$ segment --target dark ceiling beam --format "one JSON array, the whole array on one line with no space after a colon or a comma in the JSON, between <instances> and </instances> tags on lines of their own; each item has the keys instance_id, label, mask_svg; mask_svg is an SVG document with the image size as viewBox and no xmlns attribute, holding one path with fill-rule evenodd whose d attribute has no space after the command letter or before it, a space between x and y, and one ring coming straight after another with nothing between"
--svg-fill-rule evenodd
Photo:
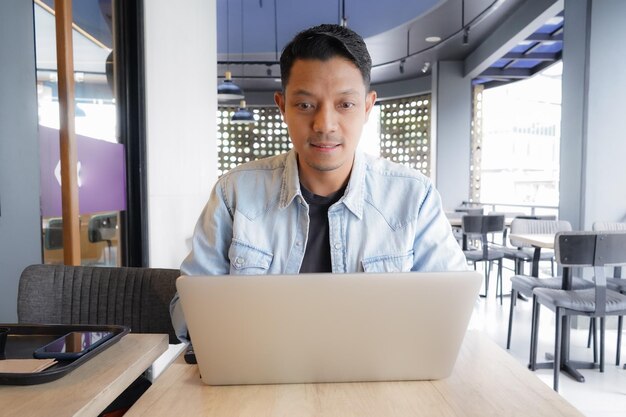
<instances>
[{"instance_id":1,"label":"dark ceiling beam","mask_svg":"<svg viewBox=\"0 0 626 417\"><path fill-rule=\"evenodd\" d=\"M489 78L504 79L521 79L530 77L533 73L530 69L514 68L504 69L494 68L490 68L481 73L481 77Z\"/></svg>"},{"instance_id":2,"label":"dark ceiling beam","mask_svg":"<svg viewBox=\"0 0 626 417\"><path fill-rule=\"evenodd\" d=\"M553 61L546 61L532 68L532 75L536 74L540 72L554 64L554 62L562 59L562 53L557 53L557 58Z\"/></svg>"},{"instance_id":3,"label":"dark ceiling beam","mask_svg":"<svg viewBox=\"0 0 626 417\"><path fill-rule=\"evenodd\" d=\"M552 41L563 41L563 36L562 32L557 34L543 33L535 33L531 35L526 38L527 41L539 42Z\"/></svg>"},{"instance_id":4,"label":"dark ceiling beam","mask_svg":"<svg viewBox=\"0 0 626 417\"><path fill-rule=\"evenodd\" d=\"M509 84L511 80L506 79L506 80L500 79L502 80L493 79L483 83L484 89L488 89Z\"/></svg>"},{"instance_id":5,"label":"dark ceiling beam","mask_svg":"<svg viewBox=\"0 0 626 417\"><path fill-rule=\"evenodd\" d=\"M555 53L528 53L530 54L522 53L508 53L501 58L503 59L526 60L550 61L554 61L558 59L559 54Z\"/></svg>"},{"instance_id":6,"label":"dark ceiling beam","mask_svg":"<svg viewBox=\"0 0 626 417\"><path fill-rule=\"evenodd\" d=\"M550 18L562 11L564 6L564 0L534 0L525 2L495 29L488 38L464 60L464 76L472 78L477 77L493 63L512 49L520 42L532 35L538 29Z\"/></svg>"}]
</instances>

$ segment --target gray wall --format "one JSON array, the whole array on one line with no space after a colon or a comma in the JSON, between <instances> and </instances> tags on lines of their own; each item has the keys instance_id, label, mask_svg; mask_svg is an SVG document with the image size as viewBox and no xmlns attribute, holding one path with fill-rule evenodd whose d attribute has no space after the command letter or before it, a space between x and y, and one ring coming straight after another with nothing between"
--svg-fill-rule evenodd
<instances>
[{"instance_id":1,"label":"gray wall","mask_svg":"<svg viewBox=\"0 0 626 417\"><path fill-rule=\"evenodd\" d=\"M623 23L626 15L626 3L621 0L606 0L589 2L585 0L567 0L565 4L565 25L563 91L563 107L561 152L560 217L571 222L575 229L590 229L594 221L626 221L626 162L626 107L624 99L626 95L626 72L622 70L626 65L626 55L624 47L626 40L626 27Z\"/></svg>"},{"instance_id":2,"label":"gray wall","mask_svg":"<svg viewBox=\"0 0 626 417\"><path fill-rule=\"evenodd\" d=\"M463 76L464 66L463 61L443 61L436 64L433 70L433 96L431 105L433 110L432 128L436 149L435 181L442 198L444 208L452 209L469 198L470 169L471 117L471 79Z\"/></svg>"},{"instance_id":3,"label":"gray wall","mask_svg":"<svg viewBox=\"0 0 626 417\"><path fill-rule=\"evenodd\" d=\"M27 265L41 262L41 241L39 185L39 157L37 127L37 112L33 12L33 5L32 1L16 0L3 0L0 4L0 104L0 322L16 322L16 305L18 280L21 272Z\"/></svg>"}]
</instances>

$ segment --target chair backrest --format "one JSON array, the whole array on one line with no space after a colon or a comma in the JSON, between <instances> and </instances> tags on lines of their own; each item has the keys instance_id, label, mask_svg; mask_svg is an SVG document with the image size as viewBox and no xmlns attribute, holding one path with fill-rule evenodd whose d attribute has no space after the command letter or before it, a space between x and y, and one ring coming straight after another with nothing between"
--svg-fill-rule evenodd
<instances>
[{"instance_id":1,"label":"chair backrest","mask_svg":"<svg viewBox=\"0 0 626 417\"><path fill-rule=\"evenodd\" d=\"M622 222L594 222L592 226L592 231L626 231L626 223ZM621 266L617 266L614 268L613 275L614 277L618 278L622 276L622 270Z\"/></svg>"},{"instance_id":2,"label":"chair backrest","mask_svg":"<svg viewBox=\"0 0 626 417\"><path fill-rule=\"evenodd\" d=\"M462 229L464 234L480 234L483 257L486 258L489 256L489 246L487 236L488 233L502 232L504 229L504 215L466 215L462 217Z\"/></svg>"},{"instance_id":3,"label":"chair backrest","mask_svg":"<svg viewBox=\"0 0 626 417\"><path fill-rule=\"evenodd\" d=\"M130 327L132 332L141 333L165 333L169 335L170 343L179 343L172 326L169 311L169 304L176 292L175 281L180 274L179 270L139 268L70 266L56 265L33 265L26 268L21 274L18 293L18 322L23 323L66 324L100 324L123 325Z\"/></svg>"},{"instance_id":4,"label":"chair backrest","mask_svg":"<svg viewBox=\"0 0 626 417\"><path fill-rule=\"evenodd\" d=\"M554 215L530 215L522 214L514 217L521 219L540 220L556 220L558 216Z\"/></svg>"},{"instance_id":5,"label":"chair backrest","mask_svg":"<svg viewBox=\"0 0 626 417\"><path fill-rule=\"evenodd\" d=\"M621 266L626 265L626 231L592 232L580 231L578 232L561 232L556 234L555 241L555 254L558 263L567 268L576 267L594 267L596 293L596 313L604 314L606 302L606 285L605 266Z\"/></svg>"},{"instance_id":6,"label":"chair backrest","mask_svg":"<svg viewBox=\"0 0 626 417\"><path fill-rule=\"evenodd\" d=\"M482 234L484 235L488 233L500 232L504 230L504 215L469 215L469 214L462 217L462 227L464 233L475 234Z\"/></svg>"},{"instance_id":7,"label":"chair backrest","mask_svg":"<svg viewBox=\"0 0 626 417\"><path fill-rule=\"evenodd\" d=\"M592 230L595 231L626 231L626 223L620 222L594 222L592 226Z\"/></svg>"},{"instance_id":8,"label":"chair backrest","mask_svg":"<svg viewBox=\"0 0 626 417\"><path fill-rule=\"evenodd\" d=\"M549 220L529 219L517 217L513 219L511 226L511 234L552 234L560 232L572 231L571 225L568 221L562 220ZM511 245L517 247L531 247L531 246L523 242L518 241L514 239L510 239Z\"/></svg>"}]
</instances>

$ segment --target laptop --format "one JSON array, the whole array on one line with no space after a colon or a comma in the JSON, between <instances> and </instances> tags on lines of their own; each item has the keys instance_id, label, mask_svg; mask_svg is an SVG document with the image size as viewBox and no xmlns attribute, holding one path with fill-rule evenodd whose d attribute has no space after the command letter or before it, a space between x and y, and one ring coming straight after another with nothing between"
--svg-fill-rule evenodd
<instances>
[{"instance_id":1,"label":"laptop","mask_svg":"<svg viewBox=\"0 0 626 417\"><path fill-rule=\"evenodd\" d=\"M176 282L203 383L211 385L225 385L381 381L429 380L444 378L451 374L470 319L482 280L481 275L473 271L461 272L433 272L322 274L243 276L180 276Z\"/></svg>"}]
</instances>

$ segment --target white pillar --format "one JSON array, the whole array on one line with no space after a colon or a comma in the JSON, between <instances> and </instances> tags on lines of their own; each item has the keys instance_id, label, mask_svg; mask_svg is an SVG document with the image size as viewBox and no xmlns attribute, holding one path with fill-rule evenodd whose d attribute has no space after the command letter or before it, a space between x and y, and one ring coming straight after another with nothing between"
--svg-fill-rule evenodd
<instances>
[{"instance_id":1,"label":"white pillar","mask_svg":"<svg viewBox=\"0 0 626 417\"><path fill-rule=\"evenodd\" d=\"M149 235L149 267L178 268L190 249L188 242L192 234L195 223L216 179L217 171L216 119L217 103L216 93L217 81L216 0L184 0L173 2L166 0L151 0L144 2L145 32L146 95L146 115Z\"/></svg>"}]
</instances>

